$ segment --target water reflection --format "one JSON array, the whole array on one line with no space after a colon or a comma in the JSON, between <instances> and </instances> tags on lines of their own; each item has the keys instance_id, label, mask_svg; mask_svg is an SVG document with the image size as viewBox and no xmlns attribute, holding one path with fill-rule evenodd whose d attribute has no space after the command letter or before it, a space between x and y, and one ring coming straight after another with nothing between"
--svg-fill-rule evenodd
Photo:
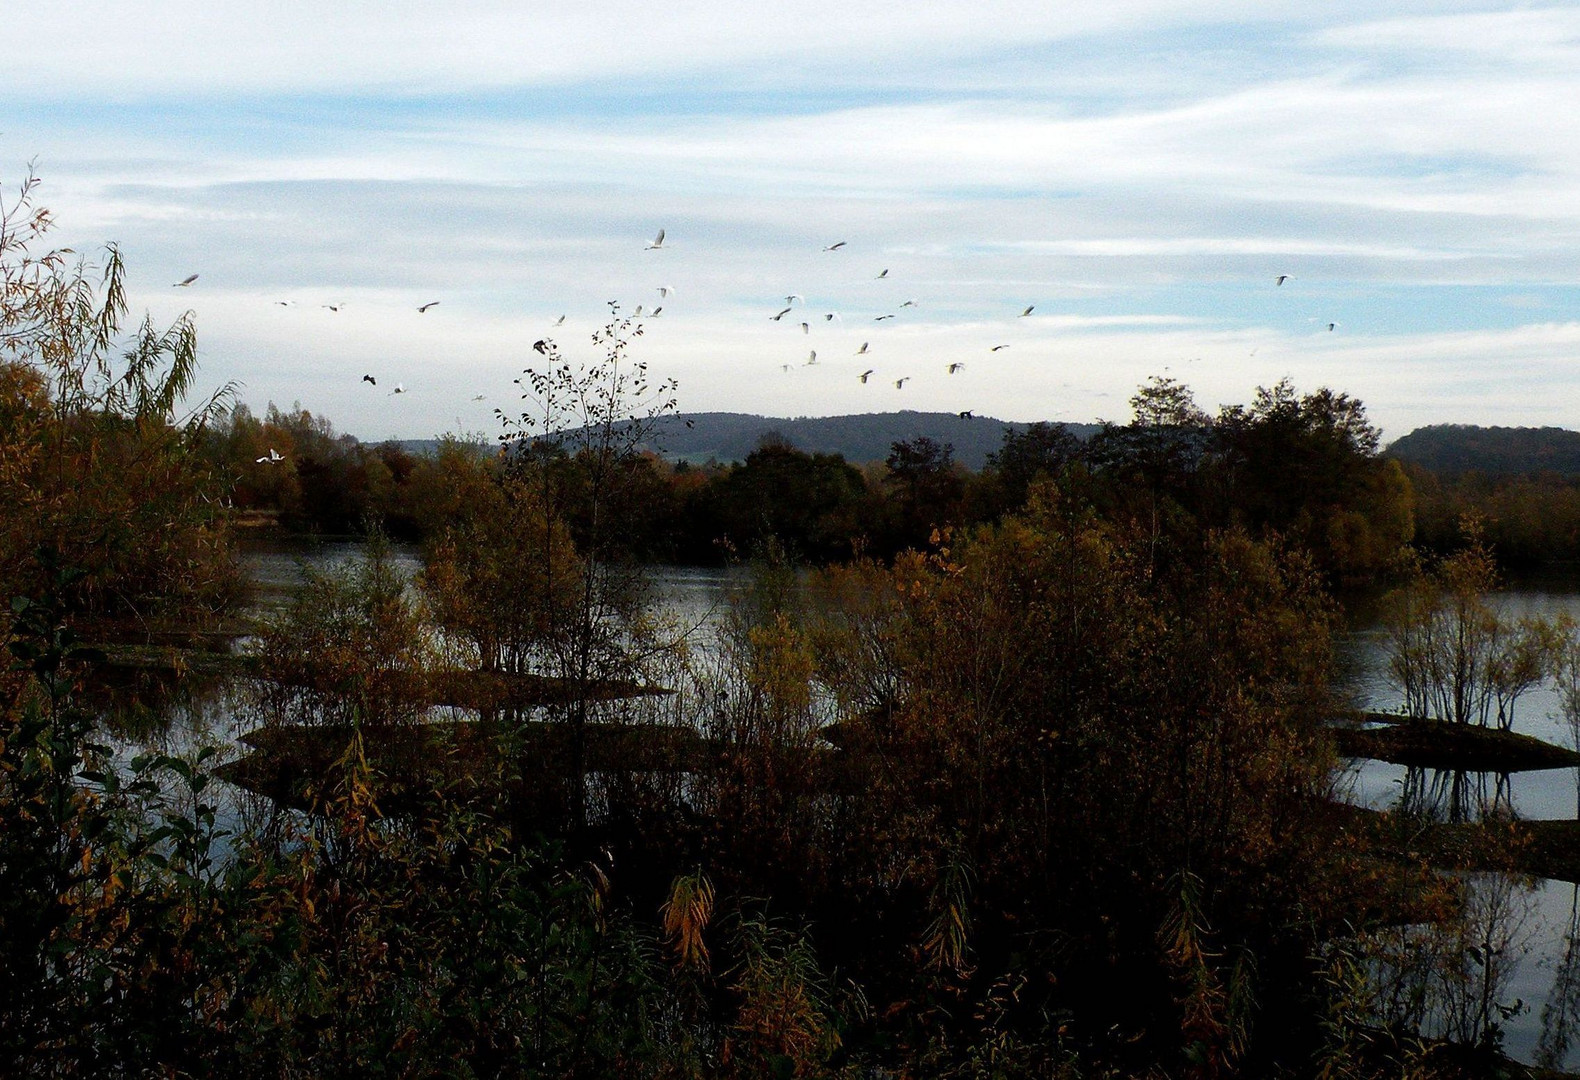
<instances>
[{"instance_id":1,"label":"water reflection","mask_svg":"<svg viewBox=\"0 0 1580 1080\"><path fill-rule=\"evenodd\" d=\"M1571 886L1569 918L1562 942L1562 953L1556 966L1552 987L1541 1013L1540 1030L1534 1063L1541 1068L1561 1070L1569 1060L1580 1021L1580 940L1580 885Z\"/></svg>"},{"instance_id":2,"label":"water reflection","mask_svg":"<svg viewBox=\"0 0 1580 1080\"><path fill-rule=\"evenodd\" d=\"M1489 818L1507 818L1515 816L1509 773L1491 773L1407 767L1397 808L1404 814L1431 821L1457 824L1470 823Z\"/></svg>"}]
</instances>

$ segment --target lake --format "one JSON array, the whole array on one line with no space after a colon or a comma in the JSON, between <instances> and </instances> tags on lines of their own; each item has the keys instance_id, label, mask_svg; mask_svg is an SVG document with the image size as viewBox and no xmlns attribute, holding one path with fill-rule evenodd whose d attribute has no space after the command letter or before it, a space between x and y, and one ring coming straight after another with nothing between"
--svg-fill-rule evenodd
<instances>
[{"instance_id":1,"label":"lake","mask_svg":"<svg viewBox=\"0 0 1580 1080\"><path fill-rule=\"evenodd\" d=\"M1571 884L1539 879L1533 886L1481 875L1472 883L1481 893L1505 895L1510 975L1500 1002L1518 1006L1503 1026L1507 1051L1519 1061L1534 1063L1544 1046L1553 1043L1563 1017L1575 1023L1575 1007L1552 1008L1555 998L1580 1000L1580 956L1576 956L1577 888ZM745 569L658 567L652 575L662 605L687 630L692 649L707 654L713 627L726 610L730 591L749 580ZM1340 686L1358 708L1387 712L1397 710L1401 696L1387 681L1386 633L1374 622L1363 621L1339 637ZM256 603L262 611L282 604L309 568L328 568L359 556L360 544L330 543L313 546L259 545L245 553L246 568L260 587ZM125 753L151 742L178 752L203 744L232 744L239 729L252 726L244 706L222 692L177 710L168 728L124 744ZM1577 805L1577 771L1566 769L1515 774L1502 789L1493 778L1470 778L1477 790L1506 799L1513 812L1527 819L1574 819ZM1350 762L1339 779L1345 795L1358 804L1381 809L1397 803L1405 788L1406 769L1375 761ZM1567 747L1573 743L1553 690L1544 687L1532 691L1521 700L1514 729ZM1495 598L1511 616L1569 614L1580 620L1580 592L1564 590L1512 590ZM392 557L403 573L414 574L420 566L415 550L397 546ZM1549 1063L1569 1067L1580 1065L1580 1049L1562 1051Z\"/></svg>"}]
</instances>

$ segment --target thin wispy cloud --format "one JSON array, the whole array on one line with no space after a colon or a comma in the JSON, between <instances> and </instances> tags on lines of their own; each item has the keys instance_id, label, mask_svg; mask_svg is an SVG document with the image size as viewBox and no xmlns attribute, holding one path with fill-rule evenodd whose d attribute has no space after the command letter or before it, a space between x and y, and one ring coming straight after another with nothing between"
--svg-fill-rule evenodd
<instances>
[{"instance_id":1,"label":"thin wispy cloud","mask_svg":"<svg viewBox=\"0 0 1580 1080\"><path fill-rule=\"evenodd\" d=\"M438 17L416 5L278 5L238 12L199 4L34 6L8 16L17 39L52 43L16 53L12 116L0 141L9 177L36 156L66 244L119 240L132 267L133 299L162 317L195 308L209 379L240 379L250 403L299 401L366 435L431 435L434 422L488 425L471 387L507 386L560 313L565 347L579 349L613 298L652 309L659 283L679 287L639 346L656 367L679 378L685 407L807 414L904 407L973 409L1014 419L1118 417L1134 383L1164 369L1229 402L1285 375L1358 394L1394 435L1431 419L1514 423L1526 408L1546 422L1574 396L1569 315L1580 299L1580 113L1561 104L1580 99L1580 14L1569 8L1419 2L1378 20L1374 5L1196 4L1142 0L1110 5L781 5L768 17L726 4L600 4L546 13L504 3L476 3ZM908 377L902 397L869 394L838 361L870 337L872 365ZM368 364L432 389L423 408L357 394ZM768 320L788 292L842 318L801 330ZM175 298L167 283L201 270L201 288ZM815 344L819 365L787 373ZM669 234L662 251L642 250L659 227Z\"/></svg>"}]
</instances>

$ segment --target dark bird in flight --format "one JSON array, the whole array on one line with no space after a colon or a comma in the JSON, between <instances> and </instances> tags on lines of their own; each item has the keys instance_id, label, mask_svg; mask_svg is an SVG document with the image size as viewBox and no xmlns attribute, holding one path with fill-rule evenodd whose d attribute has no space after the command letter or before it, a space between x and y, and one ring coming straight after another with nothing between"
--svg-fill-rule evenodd
<instances>
[{"instance_id":1,"label":"dark bird in flight","mask_svg":"<svg viewBox=\"0 0 1580 1080\"><path fill-rule=\"evenodd\" d=\"M1010 347L1006 344L1002 344L994 346L990 349L990 352L996 352Z\"/></svg>"},{"instance_id":2,"label":"dark bird in flight","mask_svg":"<svg viewBox=\"0 0 1580 1080\"><path fill-rule=\"evenodd\" d=\"M441 302L438 301L432 301L419 306L416 310L420 313L424 313L429 309L436 306Z\"/></svg>"},{"instance_id":3,"label":"dark bird in flight","mask_svg":"<svg viewBox=\"0 0 1580 1080\"><path fill-rule=\"evenodd\" d=\"M1337 325L1335 322L1329 322L1327 325L1327 330L1331 332L1334 331Z\"/></svg>"},{"instance_id":4,"label":"dark bird in flight","mask_svg":"<svg viewBox=\"0 0 1580 1080\"><path fill-rule=\"evenodd\" d=\"M973 419L973 412L970 410L964 410L958 413L958 417L961 419L968 420Z\"/></svg>"},{"instance_id":5,"label":"dark bird in flight","mask_svg":"<svg viewBox=\"0 0 1580 1080\"><path fill-rule=\"evenodd\" d=\"M291 301L274 301L275 306L291 306Z\"/></svg>"},{"instance_id":6,"label":"dark bird in flight","mask_svg":"<svg viewBox=\"0 0 1580 1080\"><path fill-rule=\"evenodd\" d=\"M1280 274L1275 279L1275 286L1281 286L1286 281L1290 279L1291 275L1285 274Z\"/></svg>"},{"instance_id":7,"label":"dark bird in flight","mask_svg":"<svg viewBox=\"0 0 1580 1080\"><path fill-rule=\"evenodd\" d=\"M334 313L338 313L343 305L344 304L327 304L322 306L322 307Z\"/></svg>"},{"instance_id":8,"label":"dark bird in flight","mask_svg":"<svg viewBox=\"0 0 1580 1080\"><path fill-rule=\"evenodd\" d=\"M964 363L958 362L951 362L947 368L947 373L952 375L965 367Z\"/></svg>"},{"instance_id":9,"label":"dark bird in flight","mask_svg":"<svg viewBox=\"0 0 1580 1080\"><path fill-rule=\"evenodd\" d=\"M879 280L886 278L890 272L888 268L884 268L875 278Z\"/></svg>"},{"instance_id":10,"label":"dark bird in flight","mask_svg":"<svg viewBox=\"0 0 1580 1080\"><path fill-rule=\"evenodd\" d=\"M392 395L396 395L403 394L407 392L402 383L397 383L393 390L391 392Z\"/></svg>"},{"instance_id":11,"label":"dark bird in flight","mask_svg":"<svg viewBox=\"0 0 1580 1080\"><path fill-rule=\"evenodd\" d=\"M548 344L546 340L540 339L533 344L533 349L541 354L546 355L548 350Z\"/></svg>"},{"instance_id":12,"label":"dark bird in flight","mask_svg":"<svg viewBox=\"0 0 1580 1080\"><path fill-rule=\"evenodd\" d=\"M875 317L874 321L883 321L887 319L891 319L895 318L895 314L887 314Z\"/></svg>"},{"instance_id":13,"label":"dark bird in flight","mask_svg":"<svg viewBox=\"0 0 1580 1080\"><path fill-rule=\"evenodd\" d=\"M1027 317L1034 311L1034 305L1029 305L1021 312L1019 317Z\"/></svg>"},{"instance_id":14,"label":"dark bird in flight","mask_svg":"<svg viewBox=\"0 0 1580 1080\"><path fill-rule=\"evenodd\" d=\"M657 287L657 291L659 291L661 299L667 298L671 293L675 291L672 286L662 285Z\"/></svg>"},{"instance_id":15,"label":"dark bird in flight","mask_svg":"<svg viewBox=\"0 0 1580 1080\"><path fill-rule=\"evenodd\" d=\"M775 315L770 317L770 321L780 321L784 315L789 313L794 309L791 307L787 307L779 312Z\"/></svg>"},{"instance_id":16,"label":"dark bird in flight","mask_svg":"<svg viewBox=\"0 0 1580 1080\"><path fill-rule=\"evenodd\" d=\"M561 314L554 323L553 326L558 327L564 324L567 316L565 314Z\"/></svg>"},{"instance_id":17,"label":"dark bird in flight","mask_svg":"<svg viewBox=\"0 0 1580 1080\"><path fill-rule=\"evenodd\" d=\"M192 274L183 280L172 284L172 287L187 287L192 285L198 278L199 274Z\"/></svg>"},{"instance_id":18,"label":"dark bird in flight","mask_svg":"<svg viewBox=\"0 0 1580 1080\"><path fill-rule=\"evenodd\" d=\"M689 418L685 420L685 424L686 428L690 429L694 429L695 425L695 420Z\"/></svg>"},{"instance_id":19,"label":"dark bird in flight","mask_svg":"<svg viewBox=\"0 0 1580 1080\"><path fill-rule=\"evenodd\" d=\"M661 249L665 239L665 230L661 228L658 232L653 242L646 246L645 250L650 250Z\"/></svg>"},{"instance_id":20,"label":"dark bird in flight","mask_svg":"<svg viewBox=\"0 0 1580 1080\"><path fill-rule=\"evenodd\" d=\"M375 386L377 385L376 378L370 374L365 374L362 378L363 381Z\"/></svg>"},{"instance_id":21,"label":"dark bird in flight","mask_svg":"<svg viewBox=\"0 0 1580 1080\"><path fill-rule=\"evenodd\" d=\"M800 325L802 329L804 334L809 334L809 324L803 321Z\"/></svg>"},{"instance_id":22,"label":"dark bird in flight","mask_svg":"<svg viewBox=\"0 0 1580 1080\"><path fill-rule=\"evenodd\" d=\"M817 362L817 355L816 350L811 350L809 354L809 358L806 362L806 366L815 365Z\"/></svg>"},{"instance_id":23,"label":"dark bird in flight","mask_svg":"<svg viewBox=\"0 0 1580 1080\"><path fill-rule=\"evenodd\" d=\"M864 385L867 383L870 376L875 373L875 369L869 369L857 375L859 382Z\"/></svg>"},{"instance_id":24,"label":"dark bird in flight","mask_svg":"<svg viewBox=\"0 0 1580 1080\"><path fill-rule=\"evenodd\" d=\"M798 301L804 304L804 298L799 294L789 294L784 299L786 303L792 305Z\"/></svg>"},{"instance_id":25,"label":"dark bird in flight","mask_svg":"<svg viewBox=\"0 0 1580 1080\"><path fill-rule=\"evenodd\" d=\"M860 348L857 350L856 355L863 355L867 354L870 342L863 342Z\"/></svg>"},{"instance_id":26,"label":"dark bird in flight","mask_svg":"<svg viewBox=\"0 0 1580 1080\"><path fill-rule=\"evenodd\" d=\"M827 252L836 251L846 246L846 241L843 240L824 247L823 251Z\"/></svg>"},{"instance_id":27,"label":"dark bird in flight","mask_svg":"<svg viewBox=\"0 0 1580 1080\"><path fill-rule=\"evenodd\" d=\"M895 389L903 389L903 384L911 378L909 377L902 377L894 382Z\"/></svg>"},{"instance_id":28,"label":"dark bird in flight","mask_svg":"<svg viewBox=\"0 0 1580 1080\"><path fill-rule=\"evenodd\" d=\"M914 299L909 299L902 303L901 308L912 307L918 306L918 300Z\"/></svg>"}]
</instances>

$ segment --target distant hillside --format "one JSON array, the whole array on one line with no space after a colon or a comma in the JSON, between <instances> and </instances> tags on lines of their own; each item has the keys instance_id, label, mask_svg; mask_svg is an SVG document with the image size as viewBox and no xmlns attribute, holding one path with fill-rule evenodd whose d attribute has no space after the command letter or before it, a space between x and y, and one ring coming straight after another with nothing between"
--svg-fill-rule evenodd
<instances>
[{"instance_id":1,"label":"distant hillside","mask_svg":"<svg viewBox=\"0 0 1580 1080\"><path fill-rule=\"evenodd\" d=\"M838 453L855 464L887 458L893 443L924 436L953 445L955 460L976 471L982 468L989 454L1001 448L1005 429L1023 430L1030 425L983 417L962 418L955 414L911 411L826 417L780 418L725 412L687 414L660 419L649 448L670 458L698 463L743 461L759 444L763 436L775 431L798 449L814 453ZM437 440L403 440L400 444L411 453L432 453ZM1099 429L1096 424L1069 424L1071 433L1084 439Z\"/></svg>"},{"instance_id":2,"label":"distant hillside","mask_svg":"<svg viewBox=\"0 0 1580 1080\"><path fill-rule=\"evenodd\" d=\"M653 448L672 458L701 462L711 459L723 462L744 460L765 435L775 431L798 449L815 453L837 453L855 463L886 459L894 442L925 436L954 446L954 458L971 469L981 469L989 455L1001 447L1005 428L1024 430L1028 425L984 417L961 418L954 413L899 412L828 417L779 418L733 413L693 413L665 419L655 434ZM1069 425L1073 433L1083 438L1097 430L1096 425Z\"/></svg>"},{"instance_id":3,"label":"distant hillside","mask_svg":"<svg viewBox=\"0 0 1580 1080\"><path fill-rule=\"evenodd\" d=\"M1385 453L1400 460L1415 463L1438 473L1453 474L1475 471L1487 474L1523 474L1548 472L1580 476L1580 432L1554 427L1531 428L1489 427L1444 424L1416 429L1388 446Z\"/></svg>"}]
</instances>

